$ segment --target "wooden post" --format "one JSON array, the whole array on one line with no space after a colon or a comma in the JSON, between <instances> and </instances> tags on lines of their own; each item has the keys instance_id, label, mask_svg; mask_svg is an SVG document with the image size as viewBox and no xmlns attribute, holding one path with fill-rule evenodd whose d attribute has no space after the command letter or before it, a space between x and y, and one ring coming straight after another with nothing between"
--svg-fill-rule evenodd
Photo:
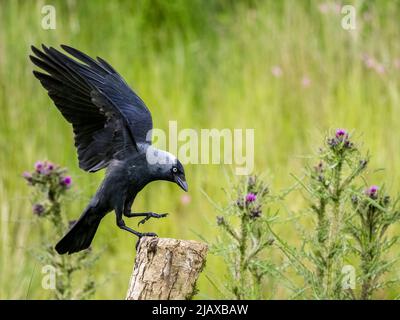
<instances>
[{"instance_id":1,"label":"wooden post","mask_svg":"<svg viewBox=\"0 0 400 320\"><path fill-rule=\"evenodd\" d=\"M194 295L196 281L204 265L207 252L207 244L189 240L180 240L167 238L143 237L138 246L137 253L133 270L131 277L126 299L129 300L178 300L189 299Z\"/></svg>"}]
</instances>

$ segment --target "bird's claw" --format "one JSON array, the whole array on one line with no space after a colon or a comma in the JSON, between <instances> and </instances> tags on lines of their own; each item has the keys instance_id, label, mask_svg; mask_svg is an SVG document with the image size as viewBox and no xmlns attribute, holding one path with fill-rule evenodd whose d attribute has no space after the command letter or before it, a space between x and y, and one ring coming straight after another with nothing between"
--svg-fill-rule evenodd
<instances>
[{"instance_id":1,"label":"bird's claw","mask_svg":"<svg viewBox=\"0 0 400 320\"><path fill-rule=\"evenodd\" d=\"M157 237L159 236L155 233L151 232L147 233L139 233L137 234L138 238L137 242L136 243L135 248L137 251L141 238L146 236L151 237Z\"/></svg>"},{"instance_id":2,"label":"bird's claw","mask_svg":"<svg viewBox=\"0 0 400 320\"><path fill-rule=\"evenodd\" d=\"M147 233L143 233L142 236L142 237L146 236L151 237L157 237L159 236L155 233L151 232Z\"/></svg>"},{"instance_id":3,"label":"bird's claw","mask_svg":"<svg viewBox=\"0 0 400 320\"><path fill-rule=\"evenodd\" d=\"M138 226L140 226L140 224L144 224L145 222L151 218L162 218L167 216L169 214L167 213L161 214L153 213L149 213L146 217L138 222Z\"/></svg>"}]
</instances>

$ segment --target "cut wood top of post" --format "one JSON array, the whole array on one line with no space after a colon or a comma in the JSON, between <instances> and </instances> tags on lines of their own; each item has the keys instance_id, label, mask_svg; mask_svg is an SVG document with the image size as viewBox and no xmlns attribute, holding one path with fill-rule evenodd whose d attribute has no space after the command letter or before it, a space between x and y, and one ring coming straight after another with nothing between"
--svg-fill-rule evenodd
<instances>
[{"instance_id":1,"label":"cut wood top of post","mask_svg":"<svg viewBox=\"0 0 400 320\"><path fill-rule=\"evenodd\" d=\"M165 299L169 300L178 299L190 299L195 292L195 284L198 277L204 266L208 247L205 243L189 240L182 240L166 238L143 237L139 243L133 271L127 295L127 299L141 300L154 299Z\"/></svg>"}]
</instances>

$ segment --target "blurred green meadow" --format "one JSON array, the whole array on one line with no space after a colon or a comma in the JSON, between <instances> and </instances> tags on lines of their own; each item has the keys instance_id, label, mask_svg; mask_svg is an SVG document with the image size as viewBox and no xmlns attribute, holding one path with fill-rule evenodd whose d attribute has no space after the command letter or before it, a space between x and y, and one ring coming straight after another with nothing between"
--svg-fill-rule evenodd
<instances>
[{"instance_id":1,"label":"blurred green meadow","mask_svg":"<svg viewBox=\"0 0 400 320\"><path fill-rule=\"evenodd\" d=\"M290 187L295 182L290 173L300 175L308 157L314 153L327 130L340 127L355 130L357 139L364 142L362 149L372 154L370 167L385 170L371 171L367 178L370 184L385 184L393 195L400 190L400 40L400 1L345 1L356 8L356 30L344 30L341 25L340 2L302 0L272 1L202 1L198 0L154 1L3 1L0 6L0 299L46 299L50 293L42 288L42 267L31 252L40 244L39 223L32 213L28 187L21 177L22 171L31 170L35 161L48 159L68 168L73 180L74 199L68 203L67 210L71 219L78 218L105 173L88 174L79 169L71 129L32 74L33 67L29 59L30 46L67 44L94 56L100 56L113 65L144 100L152 112L155 127L168 130L168 120L176 120L179 128L226 128L255 128L255 171L269 176L272 192ZM186 174L189 185L189 198L175 185L160 182L148 185L138 197L133 207L136 211L170 212L169 218L161 220L150 220L138 230L157 232L159 236L186 239L199 239L199 234L212 242L216 235L215 210L201 190L222 204L225 199L223 188L228 187L232 166L211 165L186 165ZM114 214L110 214L102 222L92 245L94 249L103 252L95 270L97 289L95 299L122 299L125 295L135 255L135 240L132 235L116 228ZM223 282L225 274L223 261L210 255L198 285L198 299L224 298L206 277ZM55 30L43 30L41 9L46 3L56 7L57 23ZM296 230L283 222L277 229L282 238L295 244L297 240ZM306 207L295 191L288 202L292 211ZM380 298L393 298L399 295L399 287L380 292ZM274 298L289 298L290 292L276 284L277 292ZM268 299L272 283L267 283L264 295ZM125 219L128 225L135 227L138 221ZM277 251L275 259L278 263L281 257ZM395 270L393 275L400 278L400 272Z\"/></svg>"}]
</instances>

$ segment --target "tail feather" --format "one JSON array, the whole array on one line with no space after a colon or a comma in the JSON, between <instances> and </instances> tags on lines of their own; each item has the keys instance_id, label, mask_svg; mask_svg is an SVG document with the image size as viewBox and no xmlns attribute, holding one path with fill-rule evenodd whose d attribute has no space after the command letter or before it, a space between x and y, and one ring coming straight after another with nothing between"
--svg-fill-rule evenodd
<instances>
[{"instance_id":1,"label":"tail feather","mask_svg":"<svg viewBox=\"0 0 400 320\"><path fill-rule=\"evenodd\" d=\"M71 254L88 248L90 245L94 237L100 222L103 216L95 213L92 207L88 207L79 219L61 240L57 243L55 247L56 251L60 254L64 254L66 253Z\"/></svg>"}]
</instances>

